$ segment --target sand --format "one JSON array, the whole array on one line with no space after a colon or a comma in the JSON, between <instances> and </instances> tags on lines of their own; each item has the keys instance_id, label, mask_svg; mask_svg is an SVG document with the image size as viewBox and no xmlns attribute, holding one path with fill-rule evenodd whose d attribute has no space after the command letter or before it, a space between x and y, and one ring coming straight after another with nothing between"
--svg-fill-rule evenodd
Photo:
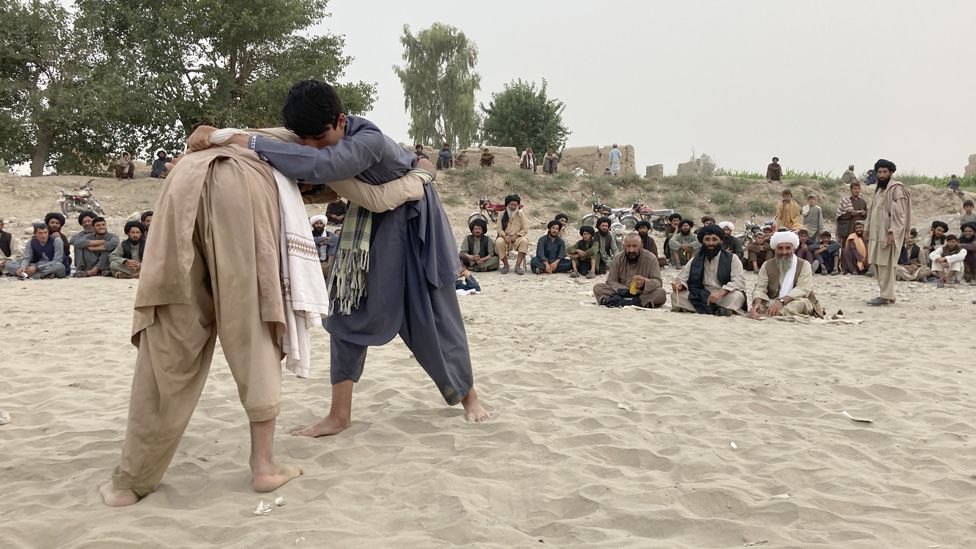
<instances>
[{"instance_id":1,"label":"sand","mask_svg":"<svg viewBox=\"0 0 976 549\"><path fill-rule=\"evenodd\" d=\"M479 275L485 294L461 298L480 392L495 416L489 424L466 424L460 408L448 408L400 341L370 351L364 378L356 389L353 427L338 436L314 440L287 436L285 429L317 419L328 406L328 335L315 331L312 380L285 374L277 450L282 459L304 466L306 475L265 496L249 488L247 426L228 367L219 349L203 396L160 490L129 509L102 507L95 487L108 478L121 450L135 350L127 341L136 282L99 279L36 281L0 280L0 406L12 419L0 428L0 546L7 548L92 547L569 547L976 547L976 453L971 446L976 429L971 333L976 288L935 289L932 285L898 283L898 305L874 310L862 302L878 293L873 278L816 277L817 292L830 314L840 309L861 325L817 325L595 307L584 278ZM259 502L281 496L287 503L263 517L252 514ZM856 423L840 413L845 411L874 423ZM665 286L676 271L665 270Z\"/></svg>"}]
</instances>

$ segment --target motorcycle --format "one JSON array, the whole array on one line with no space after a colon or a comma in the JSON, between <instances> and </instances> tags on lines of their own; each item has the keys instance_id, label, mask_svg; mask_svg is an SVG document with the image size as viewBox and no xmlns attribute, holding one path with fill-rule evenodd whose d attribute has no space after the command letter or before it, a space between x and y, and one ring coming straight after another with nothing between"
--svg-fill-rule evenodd
<instances>
[{"instance_id":1,"label":"motorcycle","mask_svg":"<svg viewBox=\"0 0 976 549\"><path fill-rule=\"evenodd\" d=\"M632 212L643 220L651 223L653 230L663 233L667 230L669 223L668 217L674 213L674 209L653 209L641 202L635 202L632 207Z\"/></svg>"},{"instance_id":2,"label":"motorcycle","mask_svg":"<svg viewBox=\"0 0 976 549\"><path fill-rule=\"evenodd\" d=\"M506 209L506 205L502 203L496 203L485 196L479 200L479 210L471 214L468 219L469 227L473 221L477 219L481 219L490 225L497 223L498 217ZM519 210L523 209L524 205L520 204Z\"/></svg>"},{"instance_id":3,"label":"motorcycle","mask_svg":"<svg viewBox=\"0 0 976 549\"><path fill-rule=\"evenodd\" d=\"M740 235L736 235L736 237L742 244L743 248L747 247L754 241L756 236L762 233L767 228L772 228L774 224L774 220L769 220L761 224L757 222L755 214L752 214L749 221L745 225L745 231Z\"/></svg>"},{"instance_id":4,"label":"motorcycle","mask_svg":"<svg viewBox=\"0 0 976 549\"><path fill-rule=\"evenodd\" d=\"M99 215L105 215L104 211L95 197L94 197L92 184L95 179L91 179L73 191L68 191L62 188L58 187L59 195L58 202L61 212L66 216L73 212L92 211Z\"/></svg>"},{"instance_id":5,"label":"motorcycle","mask_svg":"<svg viewBox=\"0 0 976 549\"><path fill-rule=\"evenodd\" d=\"M611 218L611 227L617 224L628 231L632 231L641 219L635 212L635 208L640 204L635 204L629 208L612 208L598 201L593 203L592 209L592 213L585 215L582 219L582 224L595 227L598 220L603 217Z\"/></svg>"}]
</instances>

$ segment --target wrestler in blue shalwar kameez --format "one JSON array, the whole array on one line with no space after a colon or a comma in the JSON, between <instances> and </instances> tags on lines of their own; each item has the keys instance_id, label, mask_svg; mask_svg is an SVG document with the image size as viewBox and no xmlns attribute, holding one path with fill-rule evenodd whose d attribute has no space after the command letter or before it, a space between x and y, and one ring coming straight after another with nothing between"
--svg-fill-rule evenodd
<instances>
[{"instance_id":1,"label":"wrestler in blue shalwar kameez","mask_svg":"<svg viewBox=\"0 0 976 549\"><path fill-rule=\"evenodd\" d=\"M473 377L466 335L454 285L460 269L458 253L451 228L436 190L427 183L422 200L404 204L391 211L373 214L365 295L349 315L333 314L323 323L331 338L331 380L333 385L349 380L357 382L362 374L368 346L386 345L398 333L450 405L458 404L472 387ZM347 116L345 135L336 145L319 149L258 136L251 140L252 149L286 176L313 184L322 184L354 177L372 185L380 185L403 176L413 169L417 156L381 133L375 125L361 117Z\"/></svg>"}]
</instances>

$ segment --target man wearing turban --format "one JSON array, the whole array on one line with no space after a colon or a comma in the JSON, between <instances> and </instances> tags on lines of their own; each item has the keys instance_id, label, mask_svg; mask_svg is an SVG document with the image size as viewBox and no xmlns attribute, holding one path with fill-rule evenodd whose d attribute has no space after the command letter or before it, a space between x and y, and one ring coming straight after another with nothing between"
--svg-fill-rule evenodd
<instances>
[{"instance_id":1,"label":"man wearing turban","mask_svg":"<svg viewBox=\"0 0 976 549\"><path fill-rule=\"evenodd\" d=\"M512 194L505 197L506 209L498 219L497 228L497 237L495 241L495 249L503 264L500 271L503 275L508 273L510 268L508 255L512 251L517 252L515 268L515 273L522 276L525 272L524 265L529 243L526 237L528 230L528 223L520 208L521 202L520 195Z\"/></svg>"},{"instance_id":2,"label":"man wearing turban","mask_svg":"<svg viewBox=\"0 0 976 549\"><path fill-rule=\"evenodd\" d=\"M487 224L485 220L479 218L472 221L469 225L470 234L465 237L460 246L461 256L469 261L468 269L473 272L485 272L499 270L499 258L495 250L494 241L487 234Z\"/></svg>"},{"instance_id":3,"label":"man wearing turban","mask_svg":"<svg viewBox=\"0 0 976 549\"><path fill-rule=\"evenodd\" d=\"M750 314L751 318L758 319L763 316L771 317L778 316L814 316L821 319L824 315L813 291L813 271L810 262L797 256L795 252L800 244L799 237L791 231L780 231L771 236L770 243L775 253L774 260L765 262L759 271Z\"/></svg>"},{"instance_id":4,"label":"man wearing turban","mask_svg":"<svg viewBox=\"0 0 976 549\"><path fill-rule=\"evenodd\" d=\"M888 305L895 302L895 270L904 241L911 228L911 197L906 185L892 179L896 166L890 161L881 158L875 164L877 187L875 198L870 207L866 224L866 230L868 242L868 260L877 276L880 289L880 296L868 301L869 305Z\"/></svg>"},{"instance_id":5,"label":"man wearing turban","mask_svg":"<svg viewBox=\"0 0 976 549\"><path fill-rule=\"evenodd\" d=\"M581 239L567 249L571 264L572 271L571 278L577 278L582 274L588 279L595 278L598 270L600 257L599 252L600 250L594 239L595 231L593 227L588 225L583 225L579 230Z\"/></svg>"},{"instance_id":6,"label":"man wearing turban","mask_svg":"<svg viewBox=\"0 0 976 549\"><path fill-rule=\"evenodd\" d=\"M706 225L699 230L698 237L701 241L701 247L691 261L685 264L672 286L672 310L676 312L696 312L700 314L713 314L723 316L744 312L746 302L744 269L741 260L733 254L722 249L723 230L718 225Z\"/></svg>"},{"instance_id":7,"label":"man wearing turban","mask_svg":"<svg viewBox=\"0 0 976 549\"><path fill-rule=\"evenodd\" d=\"M722 249L736 255L741 261L744 257L744 249L741 242L734 234L735 226L732 222L726 221L719 222L719 227L723 230L722 245Z\"/></svg>"},{"instance_id":8,"label":"man wearing turban","mask_svg":"<svg viewBox=\"0 0 976 549\"><path fill-rule=\"evenodd\" d=\"M678 232L671 237L669 244L672 265L678 268L684 267L701 247L700 232L698 237L691 232L695 222L690 219L682 219L679 225Z\"/></svg>"}]
</instances>

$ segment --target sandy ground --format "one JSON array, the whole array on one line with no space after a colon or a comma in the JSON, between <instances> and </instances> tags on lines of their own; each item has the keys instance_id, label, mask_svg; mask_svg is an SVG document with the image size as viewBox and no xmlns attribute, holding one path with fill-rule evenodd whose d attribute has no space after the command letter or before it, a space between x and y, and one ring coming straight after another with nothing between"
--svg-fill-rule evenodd
<instances>
[{"instance_id":1,"label":"sandy ground","mask_svg":"<svg viewBox=\"0 0 976 549\"><path fill-rule=\"evenodd\" d=\"M285 375L278 441L279 457L303 466L306 474L268 497L249 488L247 426L226 361L219 350L201 402L159 491L129 509L109 509L101 505L95 486L107 479L121 450L135 350L127 341L136 282L101 279L38 281L0 280L0 406L13 420L0 428L0 548L92 547L541 547L976 547L976 419L971 333L976 287L938 290L931 285L899 283L897 306L875 310L862 304L878 292L873 278L816 277L817 293L831 315L839 309L862 325L803 324L596 307L582 278L479 274L485 294L461 298L479 389L495 416L489 424L464 423L461 408L448 408L399 340L370 352L365 377L356 389L353 427L336 437L313 440L287 436L287 428L317 419L328 407L328 335L315 331L313 379ZM287 502L267 516L254 516L254 507L279 495ZM121 219L142 197L112 210ZM840 412L874 421L856 424ZM665 287L676 272L665 270Z\"/></svg>"}]
</instances>

